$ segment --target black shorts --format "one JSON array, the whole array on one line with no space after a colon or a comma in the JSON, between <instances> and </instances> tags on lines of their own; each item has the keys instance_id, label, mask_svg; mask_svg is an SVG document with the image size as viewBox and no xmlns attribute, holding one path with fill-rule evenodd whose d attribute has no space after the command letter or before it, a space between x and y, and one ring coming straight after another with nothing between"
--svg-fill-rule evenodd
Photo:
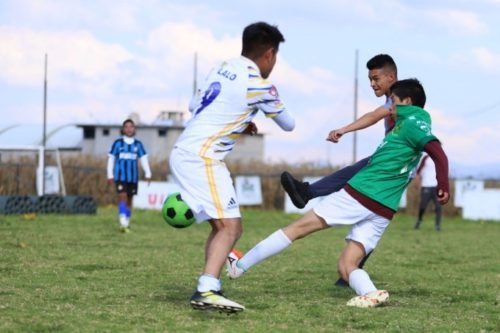
<instances>
[{"instance_id":1,"label":"black shorts","mask_svg":"<svg viewBox=\"0 0 500 333\"><path fill-rule=\"evenodd\" d=\"M116 191L119 193L128 193L126 194L130 196L138 194L137 193L138 185L137 183L131 183L118 181L116 182L115 183L116 187Z\"/></svg>"}]
</instances>

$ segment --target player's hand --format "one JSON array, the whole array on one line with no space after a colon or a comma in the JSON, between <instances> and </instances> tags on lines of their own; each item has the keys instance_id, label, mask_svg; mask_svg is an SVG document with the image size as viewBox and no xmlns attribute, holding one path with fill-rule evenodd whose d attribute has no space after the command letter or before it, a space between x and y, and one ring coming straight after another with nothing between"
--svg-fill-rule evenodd
<instances>
[{"instance_id":1,"label":"player's hand","mask_svg":"<svg viewBox=\"0 0 500 333\"><path fill-rule=\"evenodd\" d=\"M252 135L252 136L258 133L258 130L256 124L252 122L251 121L242 133L245 134Z\"/></svg>"},{"instance_id":2,"label":"player's hand","mask_svg":"<svg viewBox=\"0 0 500 333\"><path fill-rule=\"evenodd\" d=\"M327 141L333 142L334 143L338 143L339 139L343 136L344 132L342 130L338 129L337 129L329 132L327 139Z\"/></svg>"},{"instance_id":3,"label":"player's hand","mask_svg":"<svg viewBox=\"0 0 500 333\"><path fill-rule=\"evenodd\" d=\"M151 178L145 178L147 182L148 188L150 186L151 182Z\"/></svg>"},{"instance_id":4,"label":"player's hand","mask_svg":"<svg viewBox=\"0 0 500 333\"><path fill-rule=\"evenodd\" d=\"M114 179L112 178L108 178L107 182L109 186L110 185L113 185L114 183Z\"/></svg>"},{"instance_id":5,"label":"player's hand","mask_svg":"<svg viewBox=\"0 0 500 333\"><path fill-rule=\"evenodd\" d=\"M445 205L449 200L449 193L444 191L441 189L439 189L438 192L438 200L441 205Z\"/></svg>"}]
</instances>

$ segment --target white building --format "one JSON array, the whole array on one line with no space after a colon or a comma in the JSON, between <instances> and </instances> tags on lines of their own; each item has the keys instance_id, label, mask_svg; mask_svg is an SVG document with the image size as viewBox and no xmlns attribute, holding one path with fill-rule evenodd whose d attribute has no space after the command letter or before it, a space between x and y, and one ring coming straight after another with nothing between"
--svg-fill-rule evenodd
<instances>
[{"instance_id":1,"label":"white building","mask_svg":"<svg viewBox=\"0 0 500 333\"><path fill-rule=\"evenodd\" d=\"M88 155L100 157L106 157L112 144L120 135L121 121L115 124L90 123L82 124L71 124L60 126L47 126L46 133L46 148L51 149L58 149L63 157L70 155ZM134 113L129 116L136 124L136 137L143 142L150 159L159 161L167 159L174 144L184 128L183 113L178 111L162 111L152 124L141 123L138 115ZM33 154L33 152L21 151L21 148L43 146L43 125L16 125L0 128L0 162L5 161L22 155ZM258 134L254 136L243 135L239 138L234 150L228 157L228 161L239 161L243 162L256 161L263 161L264 155L264 135Z\"/></svg>"}]
</instances>

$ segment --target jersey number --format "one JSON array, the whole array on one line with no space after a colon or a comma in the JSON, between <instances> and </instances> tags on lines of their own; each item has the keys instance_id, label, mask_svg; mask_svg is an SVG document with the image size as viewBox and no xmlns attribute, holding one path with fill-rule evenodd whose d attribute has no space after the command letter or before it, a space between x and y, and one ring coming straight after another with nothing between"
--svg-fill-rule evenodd
<instances>
[{"instance_id":1,"label":"jersey number","mask_svg":"<svg viewBox=\"0 0 500 333\"><path fill-rule=\"evenodd\" d=\"M208 105L214 101L216 97L220 94L221 89L221 85L220 82L213 82L205 92L205 93L198 108L196 109L194 114L195 116L205 109Z\"/></svg>"}]
</instances>

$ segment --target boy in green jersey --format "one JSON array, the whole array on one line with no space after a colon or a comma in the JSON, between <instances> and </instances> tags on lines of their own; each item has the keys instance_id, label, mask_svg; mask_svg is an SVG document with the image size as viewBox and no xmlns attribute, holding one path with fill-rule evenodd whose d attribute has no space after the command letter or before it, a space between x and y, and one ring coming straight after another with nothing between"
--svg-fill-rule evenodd
<instances>
[{"instance_id":1,"label":"boy in green jersey","mask_svg":"<svg viewBox=\"0 0 500 333\"><path fill-rule=\"evenodd\" d=\"M410 174L418 162L423 151L426 151L436 165L437 191L440 204L446 204L449 198L448 167L448 160L438 140L431 132L431 116L423 109L426 99L425 92L419 81L415 79L399 80L391 86L391 96L393 103L391 107L391 114L396 123L393 129L388 133L371 158L367 165L356 174L343 189L325 197L311 210L290 225L273 233L250 250L247 254L240 258L235 253L231 253L227 261L227 273L232 278L237 278L254 265L284 250L294 241L320 230L347 225L351 225L351 229L346 238L346 245L338 261L338 271L341 277L346 280L357 295L348 302L347 306L368 307L379 306L387 301L389 296L387 291L377 289L365 270L357 267L366 254L374 249L398 208L401 197L410 180Z\"/></svg>"}]
</instances>

